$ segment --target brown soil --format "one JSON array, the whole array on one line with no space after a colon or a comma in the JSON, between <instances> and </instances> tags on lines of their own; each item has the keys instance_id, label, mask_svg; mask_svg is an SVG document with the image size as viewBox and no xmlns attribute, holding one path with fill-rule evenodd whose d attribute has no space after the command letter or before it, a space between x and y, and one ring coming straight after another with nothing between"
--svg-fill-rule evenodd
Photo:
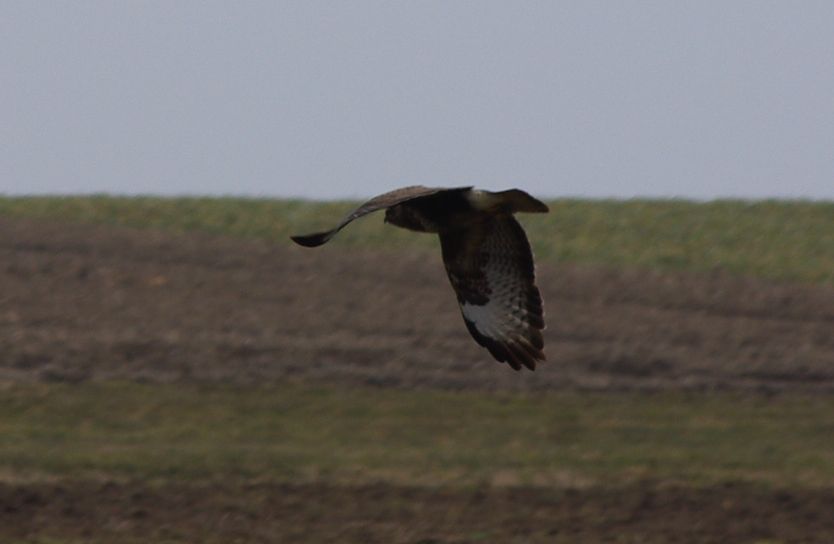
<instances>
[{"instance_id":1,"label":"brown soil","mask_svg":"<svg viewBox=\"0 0 834 544\"><path fill-rule=\"evenodd\" d=\"M467 335L437 253L389 253L344 249L336 243L315 250L241 240L130 229L0 218L0 381L132 379L164 382L190 380L242 383L295 380L387 386L495 389L709 389L834 391L834 287L785 284L719 275L609 270L585 266L539 266L538 275L547 313L546 348L548 359L535 373L517 373L495 361Z\"/></svg>"},{"instance_id":2,"label":"brown soil","mask_svg":"<svg viewBox=\"0 0 834 544\"><path fill-rule=\"evenodd\" d=\"M829 543L834 541L834 490L801 492L771 491L732 485L700 489L665 487L646 483L618 489L551 490L532 488L452 490L384 486L380 485L347 487L322 484L287 485L259 484L232 487L219 484L149 486L140 484L82 482L77 484L0 485L0 535L3 541L56 537L97 542L255 542L424 543L507 542L730 543Z\"/></svg>"},{"instance_id":3,"label":"brown soil","mask_svg":"<svg viewBox=\"0 0 834 544\"><path fill-rule=\"evenodd\" d=\"M831 393L834 387L834 288L785 284L717 275L608 270L584 266L539 266L538 274L547 312L547 361L534 373L517 373L495 362L468 337L437 254L348 250L335 243L317 250L224 238L0 218L0 382L65 381L125 379L155 382L218 381L243 384L287 380L354 385L494 390L585 389L721 389ZM705 488L684 488L647 483L618 488L566 489L514 488L452 489L411 488L393 485L337 486L322 482L295 485L265 484L83 483L0 483L0 541L195 542L461 543L466 542L780 542L834 542L834 489L764 489L740 485Z\"/></svg>"}]
</instances>

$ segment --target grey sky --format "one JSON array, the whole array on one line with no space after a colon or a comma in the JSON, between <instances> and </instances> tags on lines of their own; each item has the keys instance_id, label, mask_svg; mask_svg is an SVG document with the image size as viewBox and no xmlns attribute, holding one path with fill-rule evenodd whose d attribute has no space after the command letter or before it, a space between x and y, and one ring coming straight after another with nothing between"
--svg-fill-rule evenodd
<instances>
[{"instance_id":1,"label":"grey sky","mask_svg":"<svg viewBox=\"0 0 834 544\"><path fill-rule=\"evenodd\" d=\"M366 196L405 184L476 185L488 188L522 187L543 196L804 197L834 199L834 1L554 2L185 2L62 2L0 1L0 193L75 193L236 194L325 198Z\"/></svg>"}]
</instances>

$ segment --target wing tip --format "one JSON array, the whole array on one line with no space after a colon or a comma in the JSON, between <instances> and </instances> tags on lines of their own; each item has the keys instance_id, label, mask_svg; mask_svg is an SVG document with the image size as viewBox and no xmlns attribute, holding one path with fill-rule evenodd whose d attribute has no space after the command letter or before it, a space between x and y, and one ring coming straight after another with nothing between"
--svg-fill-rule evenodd
<instances>
[{"instance_id":1,"label":"wing tip","mask_svg":"<svg viewBox=\"0 0 834 544\"><path fill-rule=\"evenodd\" d=\"M531 371L535 371L537 367L537 362L546 360L543 352L539 351L534 353L526 351L515 345L509 349L510 344L506 344L505 349L507 354L506 361L499 362L506 362L512 369L520 372L524 367Z\"/></svg>"},{"instance_id":2,"label":"wing tip","mask_svg":"<svg viewBox=\"0 0 834 544\"><path fill-rule=\"evenodd\" d=\"M294 235L290 236L291 240L304 247L317 247L322 245L330 239L331 233L332 232L329 231L323 232L306 235Z\"/></svg>"},{"instance_id":3,"label":"wing tip","mask_svg":"<svg viewBox=\"0 0 834 544\"><path fill-rule=\"evenodd\" d=\"M520 371L524 368L534 372L538 361L546 361L541 340L537 342L526 339L522 341L514 340L502 341L484 335L476 328L475 324L464 316L465 325L476 342L488 350L496 361L508 364L513 370ZM539 332L538 338L542 337Z\"/></svg>"}]
</instances>

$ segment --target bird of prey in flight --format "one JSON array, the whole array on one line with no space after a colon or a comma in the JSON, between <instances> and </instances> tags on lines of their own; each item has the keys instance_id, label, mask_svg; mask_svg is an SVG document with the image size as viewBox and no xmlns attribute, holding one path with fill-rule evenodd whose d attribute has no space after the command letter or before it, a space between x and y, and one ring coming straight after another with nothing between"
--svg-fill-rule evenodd
<instances>
[{"instance_id":1,"label":"bird of prey in flight","mask_svg":"<svg viewBox=\"0 0 834 544\"><path fill-rule=\"evenodd\" d=\"M409 186L374 197L351 212L332 230L290 238L304 247L315 247L324 244L353 220L380 209L386 209L385 222L413 231L435 233L439 235L445 268L456 295L466 327L477 342L488 350L496 360L507 363L516 370L526 367L534 371L537 361L544 361L542 330L544 326L542 299L535 284L534 265L531 249L523 229L513 216L515 212L548 212L548 206L518 188L497 192L476 190L471 187L437 188Z\"/></svg>"}]
</instances>

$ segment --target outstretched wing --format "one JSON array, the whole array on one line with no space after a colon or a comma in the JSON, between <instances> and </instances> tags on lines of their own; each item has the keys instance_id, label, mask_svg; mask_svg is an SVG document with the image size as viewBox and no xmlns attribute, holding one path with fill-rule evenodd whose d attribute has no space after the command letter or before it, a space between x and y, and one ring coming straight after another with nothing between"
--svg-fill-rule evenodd
<instances>
[{"instance_id":1,"label":"outstretched wing","mask_svg":"<svg viewBox=\"0 0 834 544\"><path fill-rule=\"evenodd\" d=\"M292 240L305 247L315 247L324 244L349 223L358 218L375 211L397 205L406 201L448 191L458 191L471 189L471 187L447 188L432 188L421 186L411 186L391 191L375 197L364 203L344 217L336 227L330 230L306 235L291 236Z\"/></svg>"},{"instance_id":2,"label":"outstretched wing","mask_svg":"<svg viewBox=\"0 0 834 544\"><path fill-rule=\"evenodd\" d=\"M523 365L534 371L537 361L545 360L541 331L544 327L542 299L535 283L533 256L522 226L509 214L485 215L480 220L440 234L444 263L451 283L456 292L463 318L471 335L499 361L506 362L519 371Z\"/></svg>"}]
</instances>

